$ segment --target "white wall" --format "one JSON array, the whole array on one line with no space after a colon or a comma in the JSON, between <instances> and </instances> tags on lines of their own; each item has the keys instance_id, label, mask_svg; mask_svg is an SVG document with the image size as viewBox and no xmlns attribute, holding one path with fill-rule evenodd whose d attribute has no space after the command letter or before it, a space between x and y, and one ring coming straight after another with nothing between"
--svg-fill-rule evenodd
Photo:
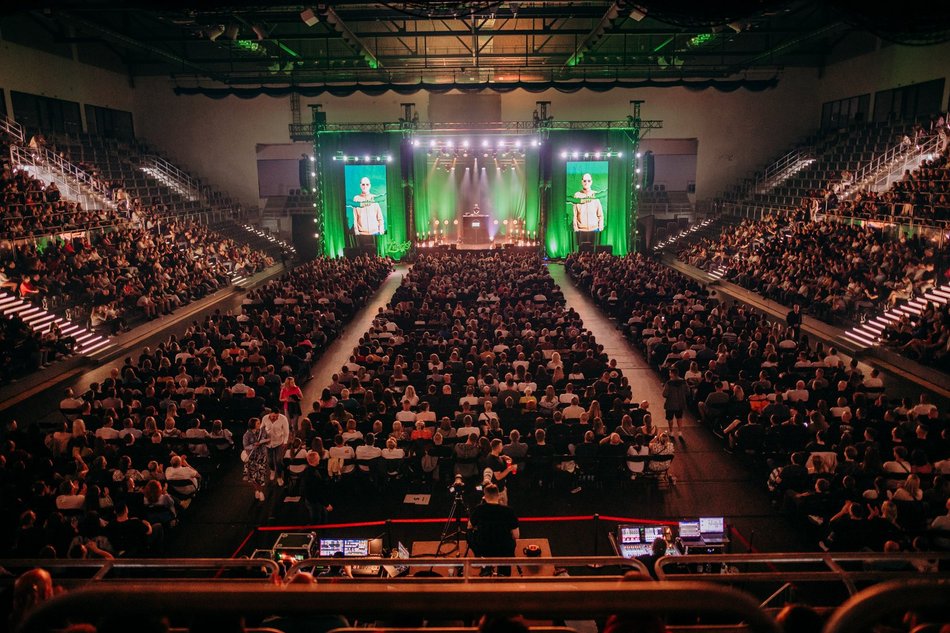
<instances>
[{"instance_id":1,"label":"white wall","mask_svg":"<svg viewBox=\"0 0 950 633\"><path fill-rule=\"evenodd\" d=\"M138 134L138 121L134 114L134 91L125 75L0 40L0 88L4 89L8 113L17 114L11 109L10 91L25 92L49 97L133 112L133 119ZM83 122L85 118L85 107L81 107Z\"/></svg>"}]
</instances>

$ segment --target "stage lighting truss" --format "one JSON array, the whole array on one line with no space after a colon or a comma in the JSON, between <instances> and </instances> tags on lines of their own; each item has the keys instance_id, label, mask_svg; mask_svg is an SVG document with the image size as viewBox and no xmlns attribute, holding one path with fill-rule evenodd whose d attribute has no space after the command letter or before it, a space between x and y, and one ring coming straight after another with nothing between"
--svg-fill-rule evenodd
<instances>
[{"instance_id":1,"label":"stage lighting truss","mask_svg":"<svg viewBox=\"0 0 950 633\"><path fill-rule=\"evenodd\" d=\"M562 149L557 154L563 160L595 160L618 159L623 159L625 155L623 151L613 151L609 148L603 149L588 150L572 149Z\"/></svg>"},{"instance_id":2,"label":"stage lighting truss","mask_svg":"<svg viewBox=\"0 0 950 633\"><path fill-rule=\"evenodd\" d=\"M389 154L378 155L362 154L357 154L351 155L340 152L333 156L331 160L347 163L361 163L365 164L384 163L389 163L393 161L393 156Z\"/></svg>"},{"instance_id":3,"label":"stage lighting truss","mask_svg":"<svg viewBox=\"0 0 950 633\"><path fill-rule=\"evenodd\" d=\"M526 156L528 148L539 148L542 141L532 137L507 137L490 137L474 138L470 137L448 138L431 138L427 139L413 138L410 144L414 149L426 149L430 156L463 158L476 157L512 160L522 159Z\"/></svg>"}]
</instances>

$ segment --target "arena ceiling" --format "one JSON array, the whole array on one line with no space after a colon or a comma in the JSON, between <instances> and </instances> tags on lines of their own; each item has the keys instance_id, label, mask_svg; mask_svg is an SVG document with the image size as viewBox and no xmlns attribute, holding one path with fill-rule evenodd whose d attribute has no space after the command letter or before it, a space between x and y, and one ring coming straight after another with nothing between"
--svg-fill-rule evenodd
<instances>
[{"instance_id":1,"label":"arena ceiling","mask_svg":"<svg viewBox=\"0 0 950 633\"><path fill-rule=\"evenodd\" d=\"M69 54L76 59L120 69L132 76L171 76L184 85L222 83L233 87L315 85L554 82L559 84L579 81L753 78L773 77L790 67L817 68L886 43L929 45L950 39L948 3L911 1L889 6L864 0L819 0L633 1L372 2L342 1L299 5L204 1L155 3L138 1L53 0L5 10L0 16L3 39Z\"/></svg>"}]
</instances>

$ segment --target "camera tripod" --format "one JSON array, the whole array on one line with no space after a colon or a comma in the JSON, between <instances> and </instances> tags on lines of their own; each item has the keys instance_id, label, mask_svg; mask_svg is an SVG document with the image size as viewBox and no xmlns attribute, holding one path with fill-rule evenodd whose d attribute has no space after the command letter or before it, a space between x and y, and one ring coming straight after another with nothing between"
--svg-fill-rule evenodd
<instances>
[{"instance_id":1,"label":"camera tripod","mask_svg":"<svg viewBox=\"0 0 950 633\"><path fill-rule=\"evenodd\" d=\"M435 553L435 557L449 554L453 552L460 552L460 544L462 537L465 532L462 521L463 517L463 512L466 516L470 513L464 499L463 490L457 489L454 493L454 499L448 516L440 537L440 541L437 549ZM454 547L443 552L442 548L454 542Z\"/></svg>"}]
</instances>

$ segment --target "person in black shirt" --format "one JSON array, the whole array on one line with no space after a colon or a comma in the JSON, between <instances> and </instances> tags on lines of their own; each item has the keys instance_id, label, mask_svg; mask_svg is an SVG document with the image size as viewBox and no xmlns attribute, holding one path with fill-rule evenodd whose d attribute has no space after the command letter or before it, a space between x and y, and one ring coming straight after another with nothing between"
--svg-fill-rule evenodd
<instances>
[{"instance_id":1,"label":"person in black shirt","mask_svg":"<svg viewBox=\"0 0 950 633\"><path fill-rule=\"evenodd\" d=\"M329 493L327 483L319 470L320 456L316 451L309 451L306 458L308 465L301 478L302 497L309 516L310 520L317 524L327 523L328 513L334 509L329 500Z\"/></svg>"},{"instance_id":2,"label":"person in black shirt","mask_svg":"<svg viewBox=\"0 0 950 633\"><path fill-rule=\"evenodd\" d=\"M656 561L666 555L668 547L666 540L661 537L657 537L652 544L651 553L642 555L636 557L637 560L643 563L654 580L658 580L658 578L655 566Z\"/></svg>"},{"instance_id":3,"label":"person in black shirt","mask_svg":"<svg viewBox=\"0 0 950 633\"><path fill-rule=\"evenodd\" d=\"M497 502L504 506L508 506L508 493L506 480L509 475L517 473L517 466L513 464L510 457L502 454L503 446L502 440L496 438L491 441L491 451L487 459L487 468L491 470L491 477L490 482L497 486L499 498ZM485 480L489 479L486 475Z\"/></svg>"},{"instance_id":4,"label":"person in black shirt","mask_svg":"<svg viewBox=\"0 0 950 633\"><path fill-rule=\"evenodd\" d=\"M472 510L469 518L467 540L474 554L479 557L514 556L516 541L520 535L518 518L511 508L500 504L498 486L493 483L485 485L483 502ZM511 576L510 566L499 566L498 575ZM491 570L485 567L483 574Z\"/></svg>"}]
</instances>

